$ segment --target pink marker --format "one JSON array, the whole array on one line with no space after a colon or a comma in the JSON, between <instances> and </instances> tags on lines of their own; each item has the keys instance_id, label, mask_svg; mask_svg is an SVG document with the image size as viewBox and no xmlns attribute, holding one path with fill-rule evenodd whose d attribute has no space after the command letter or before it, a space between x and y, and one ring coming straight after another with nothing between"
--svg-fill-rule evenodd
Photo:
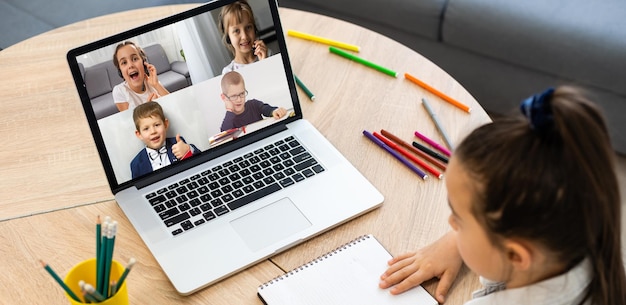
<instances>
[{"instance_id":1,"label":"pink marker","mask_svg":"<svg viewBox=\"0 0 626 305\"><path fill-rule=\"evenodd\" d=\"M419 138L436 149L440 151L444 154L448 156L451 156L451 152L447 149L441 145L430 139L417 131L414 132L415 136Z\"/></svg>"}]
</instances>

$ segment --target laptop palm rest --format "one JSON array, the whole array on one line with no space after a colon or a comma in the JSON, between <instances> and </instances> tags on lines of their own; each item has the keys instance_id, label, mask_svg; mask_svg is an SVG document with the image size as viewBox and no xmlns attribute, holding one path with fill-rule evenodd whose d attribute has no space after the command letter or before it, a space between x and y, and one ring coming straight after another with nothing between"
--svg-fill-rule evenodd
<instances>
[{"instance_id":1,"label":"laptop palm rest","mask_svg":"<svg viewBox=\"0 0 626 305\"><path fill-rule=\"evenodd\" d=\"M284 198L259 209L231 221L231 225L252 251L257 251L302 230L311 226L310 222L300 211L289 198Z\"/></svg>"}]
</instances>

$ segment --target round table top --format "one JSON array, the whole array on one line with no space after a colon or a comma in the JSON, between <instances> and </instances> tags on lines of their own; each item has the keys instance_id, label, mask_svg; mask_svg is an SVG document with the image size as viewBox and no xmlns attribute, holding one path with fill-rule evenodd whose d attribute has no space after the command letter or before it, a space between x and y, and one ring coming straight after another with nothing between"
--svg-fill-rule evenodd
<instances>
[{"instance_id":1,"label":"round table top","mask_svg":"<svg viewBox=\"0 0 626 305\"><path fill-rule=\"evenodd\" d=\"M273 263L287 270L298 266L341 244L363 234L373 234L395 255L427 245L449 230L447 219L449 212L444 181L434 178L424 181L361 134L363 130L373 131L388 130L408 142L413 141L413 132L417 130L439 141L443 141L421 103L421 98L427 98L453 141L457 143L474 128L491 120L472 96L446 72L416 52L384 36L347 22L307 12L281 8L280 12L284 30L291 29L326 37L360 46L359 56L399 72L400 76L395 78L328 52L328 46L286 35L289 54L294 72L317 97L312 103L303 91L298 90L304 117L320 130L357 169L386 196L382 207L323 234L272 258ZM192 5L171 5L118 13L78 22L37 36L0 51L0 99L5 108L0 114L0 136L5 142L0 151L0 219L6 224L30 227L37 217L57 218L68 213L122 213L112 202L113 198L106 179L65 58L68 50L101 38L196 6ZM476 276L465 270L453 288L446 304L462 304L478 284ZM472 113L462 111L402 77L406 71L449 96L471 107ZM201 291L193 300L206 300L206 294L214 295L219 284ZM269 280L265 274L258 278L242 275L254 285ZM433 293L435 283L431 282L424 286ZM167 283L159 282L161 288L173 290ZM271 268L263 262L253 269ZM175 296L170 292L165 292L164 300ZM135 232L135 242L142 244ZM22 250L15 250L15 255L22 255Z\"/></svg>"}]
</instances>

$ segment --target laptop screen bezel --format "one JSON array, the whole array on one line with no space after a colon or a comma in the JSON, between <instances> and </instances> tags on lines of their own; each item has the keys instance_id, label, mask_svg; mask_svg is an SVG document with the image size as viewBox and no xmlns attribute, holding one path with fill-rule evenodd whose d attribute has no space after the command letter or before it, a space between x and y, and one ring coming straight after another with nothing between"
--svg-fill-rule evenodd
<instances>
[{"instance_id":1,"label":"laptop screen bezel","mask_svg":"<svg viewBox=\"0 0 626 305\"><path fill-rule=\"evenodd\" d=\"M80 98L102 164L109 184L113 194L132 186L140 188L201 164L255 142L275 133L285 129L287 124L296 120L302 119L302 113L287 49L285 38L278 12L278 6L276 0L251 0L255 1L267 1L271 15L276 35L276 40L279 47L279 54L273 55L281 57L293 106L293 114L284 120L260 130L256 131L225 144L204 151L199 155L184 161L178 162L144 176L124 182L118 182L109 156L106 144L103 138L77 59L80 56L103 47L118 43L137 36L219 8L234 2L237 0L219 0L203 4L194 8L101 39L78 47L68 51L66 58Z\"/></svg>"}]
</instances>

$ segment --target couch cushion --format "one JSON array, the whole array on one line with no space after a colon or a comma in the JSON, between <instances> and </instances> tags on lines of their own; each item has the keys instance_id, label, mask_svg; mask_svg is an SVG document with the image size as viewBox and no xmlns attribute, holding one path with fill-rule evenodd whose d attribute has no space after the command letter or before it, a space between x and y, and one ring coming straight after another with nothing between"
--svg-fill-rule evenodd
<instances>
[{"instance_id":1,"label":"couch cushion","mask_svg":"<svg viewBox=\"0 0 626 305\"><path fill-rule=\"evenodd\" d=\"M85 70L84 77L87 92L90 98L94 98L106 93L110 93L112 90L109 80L107 69L100 67L96 68L88 68Z\"/></svg>"},{"instance_id":2,"label":"couch cushion","mask_svg":"<svg viewBox=\"0 0 626 305\"><path fill-rule=\"evenodd\" d=\"M626 87L622 84L626 76L626 12L626 1L620 0L591 1L585 0L555 0L551 1L539 0L516 1L502 0L449 0L442 29L442 36L445 43L514 65L556 76L562 79L576 79L584 84L597 87L620 94L626 94Z\"/></svg>"},{"instance_id":3,"label":"couch cushion","mask_svg":"<svg viewBox=\"0 0 626 305\"><path fill-rule=\"evenodd\" d=\"M446 0L394 0L378 1L344 0L323 1L317 0L279 0L280 6L304 10L326 15L352 22L389 36L393 38L393 32L402 32L434 39L438 39L439 35L440 17L445 6ZM379 29L393 29L389 31L383 31Z\"/></svg>"},{"instance_id":4,"label":"couch cushion","mask_svg":"<svg viewBox=\"0 0 626 305\"><path fill-rule=\"evenodd\" d=\"M151 45L143 48L146 55L150 64L154 65L156 69L158 74L169 71L171 68L170 62L163 48L160 44L154 44L156 45Z\"/></svg>"}]
</instances>

